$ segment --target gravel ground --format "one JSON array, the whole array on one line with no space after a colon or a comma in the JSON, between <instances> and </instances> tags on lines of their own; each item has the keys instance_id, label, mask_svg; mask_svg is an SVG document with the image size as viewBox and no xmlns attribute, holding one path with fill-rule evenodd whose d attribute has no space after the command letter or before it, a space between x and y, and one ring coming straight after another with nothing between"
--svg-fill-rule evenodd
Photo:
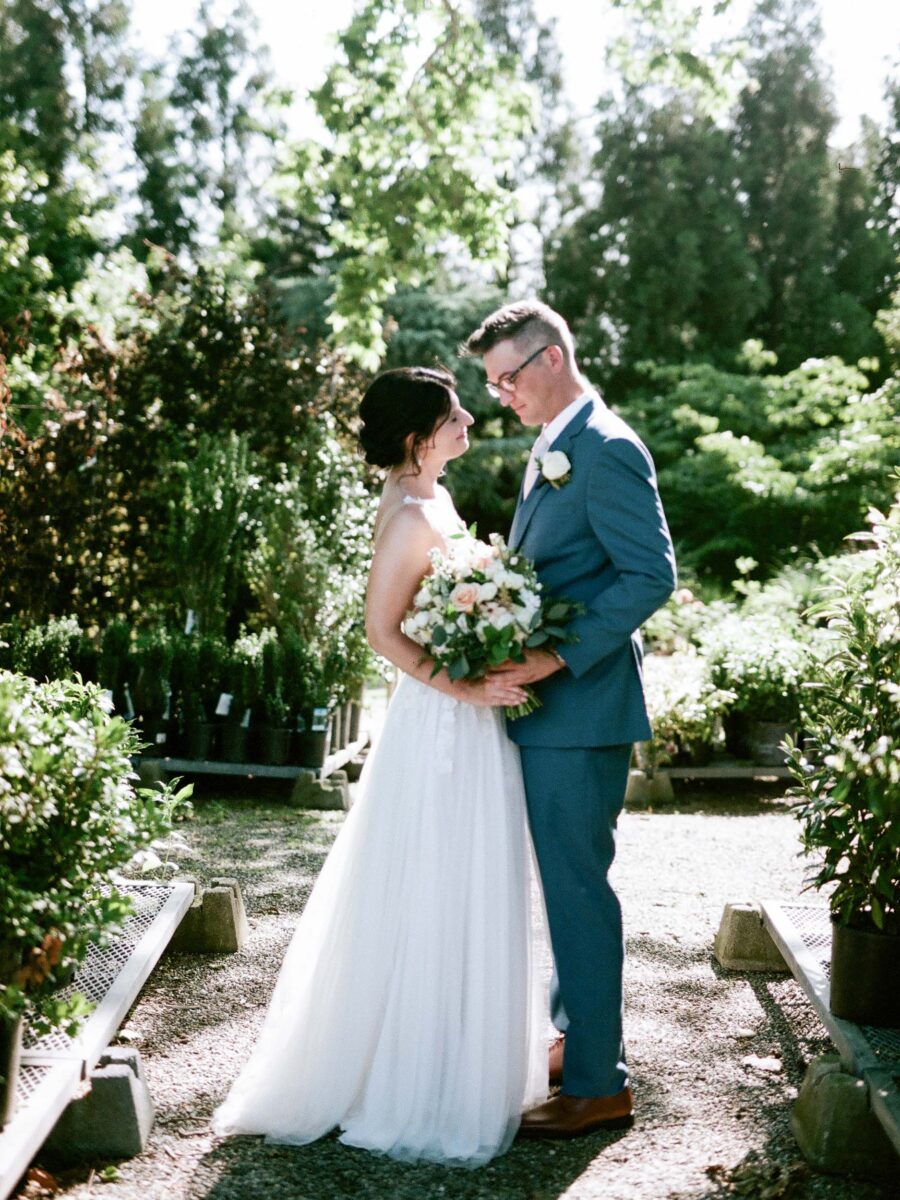
<instances>
[{"instance_id":1,"label":"gravel ground","mask_svg":"<svg viewBox=\"0 0 900 1200\"><path fill-rule=\"evenodd\" d=\"M189 845L180 866L202 879L231 874L241 881L251 925L251 943L237 956L165 956L122 1029L121 1039L140 1048L158 1119L146 1154L118 1165L118 1178L101 1183L103 1164L58 1174L63 1194L75 1200L102 1194L105 1200L308 1200L346 1197L535 1200L700 1200L739 1195L768 1200L894 1200L900 1193L890 1187L814 1175L803 1166L788 1126L789 1109L810 1058L831 1048L800 989L788 976L724 973L711 957L712 940L725 902L797 896L802 875L794 820L777 796L693 795L664 811L623 814L614 879L623 903L627 933L626 1030L638 1114L634 1129L557 1144L516 1142L506 1156L476 1171L399 1164L341 1145L333 1135L305 1148L271 1147L254 1138L215 1139L207 1126L212 1107L223 1097L261 1022L286 944L325 855L344 818L340 813L299 813L275 797L225 795L197 800L194 819L181 827ZM766 1071L743 1063L748 1056L778 1060L778 1069Z\"/></svg>"}]
</instances>

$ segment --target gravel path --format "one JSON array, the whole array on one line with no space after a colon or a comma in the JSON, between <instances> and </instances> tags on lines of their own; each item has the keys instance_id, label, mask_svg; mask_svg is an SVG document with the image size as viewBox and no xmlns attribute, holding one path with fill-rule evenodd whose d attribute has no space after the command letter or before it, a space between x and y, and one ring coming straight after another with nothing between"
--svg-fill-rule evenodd
<instances>
[{"instance_id":1,"label":"gravel path","mask_svg":"<svg viewBox=\"0 0 900 1200\"><path fill-rule=\"evenodd\" d=\"M253 936L238 955L217 957L166 956L149 981L122 1032L122 1039L141 1049L158 1121L146 1154L119 1165L119 1178L104 1183L87 1169L59 1173L64 1195L75 1200L102 1194L105 1200L331 1200L338 1197L536 1200L700 1200L739 1195L768 1200L893 1200L899 1193L890 1188L814 1175L803 1166L788 1127L788 1111L809 1059L830 1047L797 984L781 976L725 973L712 959L711 944L725 901L797 896L802 876L794 820L776 796L735 802L720 794L682 802L667 811L624 813L614 878L623 903L627 932L626 1034L638 1110L634 1130L554 1144L516 1143L507 1155L477 1172L398 1164L340 1145L333 1136L305 1148L270 1147L255 1138L215 1139L207 1126L212 1107L223 1097L260 1024L287 941L343 815L298 813L279 800L233 796L198 801L194 819L181 827L189 846L180 866L203 879L232 874L242 883ZM742 1063L749 1056L778 1059L780 1070L761 1070Z\"/></svg>"}]
</instances>

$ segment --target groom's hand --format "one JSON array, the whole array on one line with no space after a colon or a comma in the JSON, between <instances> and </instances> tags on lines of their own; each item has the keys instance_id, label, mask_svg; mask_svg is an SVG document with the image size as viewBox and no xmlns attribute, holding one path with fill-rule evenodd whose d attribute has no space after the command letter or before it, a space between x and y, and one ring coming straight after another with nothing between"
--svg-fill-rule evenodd
<instances>
[{"instance_id":1,"label":"groom's hand","mask_svg":"<svg viewBox=\"0 0 900 1200\"><path fill-rule=\"evenodd\" d=\"M518 663L511 660L491 670L492 675L501 676L506 683L522 686L542 680L564 668L566 664L562 658L554 652L538 650L525 650L525 662Z\"/></svg>"}]
</instances>

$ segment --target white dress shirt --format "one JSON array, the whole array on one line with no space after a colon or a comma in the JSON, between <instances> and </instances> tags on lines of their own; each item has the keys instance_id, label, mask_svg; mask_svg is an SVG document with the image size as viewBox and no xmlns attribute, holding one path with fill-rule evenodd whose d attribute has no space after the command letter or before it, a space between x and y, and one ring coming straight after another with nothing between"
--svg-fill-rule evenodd
<instances>
[{"instance_id":1,"label":"white dress shirt","mask_svg":"<svg viewBox=\"0 0 900 1200\"><path fill-rule=\"evenodd\" d=\"M526 468L523 489L523 499L528 496L538 477L538 462L550 448L552 444L585 405L594 401L596 397L593 393L584 393L568 405L549 422L545 425L535 441Z\"/></svg>"}]
</instances>

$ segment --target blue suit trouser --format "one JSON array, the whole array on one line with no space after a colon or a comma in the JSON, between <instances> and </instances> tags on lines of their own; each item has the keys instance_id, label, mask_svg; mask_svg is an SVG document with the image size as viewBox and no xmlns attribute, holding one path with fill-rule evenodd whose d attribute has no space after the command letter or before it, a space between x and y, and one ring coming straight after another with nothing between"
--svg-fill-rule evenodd
<instances>
[{"instance_id":1,"label":"blue suit trouser","mask_svg":"<svg viewBox=\"0 0 900 1200\"><path fill-rule=\"evenodd\" d=\"M550 1013L557 1028L566 1034L562 1090L569 1095L598 1097L615 1094L628 1084L622 1033L622 973L624 953L621 908L607 876L614 857L616 823L624 801L632 748L630 744L594 748L520 747L529 818L545 899L555 967Z\"/></svg>"}]
</instances>

